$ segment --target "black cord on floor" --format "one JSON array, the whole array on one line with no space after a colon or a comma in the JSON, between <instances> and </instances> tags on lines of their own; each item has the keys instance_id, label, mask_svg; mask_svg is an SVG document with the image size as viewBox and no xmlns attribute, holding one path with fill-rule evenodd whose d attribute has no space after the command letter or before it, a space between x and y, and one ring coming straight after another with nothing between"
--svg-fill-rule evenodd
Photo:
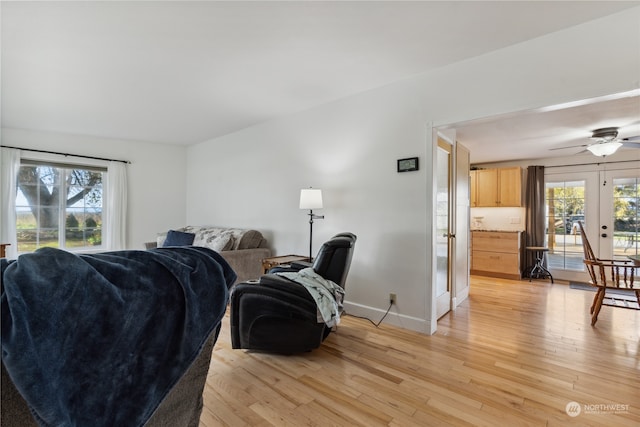
<instances>
[{"instance_id":1,"label":"black cord on floor","mask_svg":"<svg viewBox=\"0 0 640 427\"><path fill-rule=\"evenodd\" d=\"M380 320L380 321L376 323L367 317L354 315L349 313L345 311L344 314L353 317L362 319L367 320L373 324L377 329L379 326L386 317L390 311L390 310L393 305L391 302L388 308L383 316Z\"/></svg>"}]
</instances>

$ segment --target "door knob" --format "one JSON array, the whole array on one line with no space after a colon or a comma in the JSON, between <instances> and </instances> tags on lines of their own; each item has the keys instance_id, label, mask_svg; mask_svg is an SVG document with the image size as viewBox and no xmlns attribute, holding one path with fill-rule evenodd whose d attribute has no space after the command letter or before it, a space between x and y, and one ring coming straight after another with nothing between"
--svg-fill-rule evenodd
<instances>
[{"instance_id":1,"label":"door knob","mask_svg":"<svg viewBox=\"0 0 640 427\"><path fill-rule=\"evenodd\" d=\"M602 233L601 236L601 237L606 238L607 236L607 234L606 233Z\"/></svg>"},{"instance_id":2,"label":"door knob","mask_svg":"<svg viewBox=\"0 0 640 427\"><path fill-rule=\"evenodd\" d=\"M601 226L602 229L605 230L608 228L607 225L605 225Z\"/></svg>"}]
</instances>

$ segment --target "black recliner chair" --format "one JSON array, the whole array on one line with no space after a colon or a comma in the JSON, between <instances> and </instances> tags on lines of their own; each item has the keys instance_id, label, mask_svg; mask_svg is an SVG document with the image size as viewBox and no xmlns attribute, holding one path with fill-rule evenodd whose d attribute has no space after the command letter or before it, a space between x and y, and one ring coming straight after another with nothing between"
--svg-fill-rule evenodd
<instances>
[{"instance_id":1,"label":"black recliner chair","mask_svg":"<svg viewBox=\"0 0 640 427\"><path fill-rule=\"evenodd\" d=\"M266 274L261 277L257 283L243 282L235 285L230 296L230 321L232 349L249 349L269 352L289 354L310 351L320 346L332 330L324 323L319 323L317 319L317 305L305 287L286 278L275 274ZM356 239L353 233L340 233L333 237L322 245L311 267L321 276L334 282L344 288L352 257ZM294 263L287 271L298 270L310 265L303 263Z\"/></svg>"}]
</instances>

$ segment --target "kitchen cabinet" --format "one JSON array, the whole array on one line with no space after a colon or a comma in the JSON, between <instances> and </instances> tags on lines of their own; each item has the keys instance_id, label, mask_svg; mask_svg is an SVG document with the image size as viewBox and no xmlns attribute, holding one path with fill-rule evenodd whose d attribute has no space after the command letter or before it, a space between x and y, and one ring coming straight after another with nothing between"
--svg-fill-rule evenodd
<instances>
[{"instance_id":1,"label":"kitchen cabinet","mask_svg":"<svg viewBox=\"0 0 640 427\"><path fill-rule=\"evenodd\" d=\"M519 167L510 167L508 168L480 169L470 171L471 199L471 207L520 207L522 204L522 169Z\"/></svg>"},{"instance_id":2,"label":"kitchen cabinet","mask_svg":"<svg viewBox=\"0 0 640 427\"><path fill-rule=\"evenodd\" d=\"M513 232L507 231L472 231L472 236L471 247L472 251L471 258L471 274L477 275L515 279L520 279L521 275L520 255L521 251L521 237L522 233L518 231Z\"/></svg>"}]
</instances>

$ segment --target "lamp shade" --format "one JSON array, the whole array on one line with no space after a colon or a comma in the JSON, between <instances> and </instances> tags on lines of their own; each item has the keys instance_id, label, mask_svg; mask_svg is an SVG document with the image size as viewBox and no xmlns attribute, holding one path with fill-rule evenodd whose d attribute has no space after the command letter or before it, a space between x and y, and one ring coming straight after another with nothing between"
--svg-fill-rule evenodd
<instances>
[{"instance_id":1,"label":"lamp shade","mask_svg":"<svg viewBox=\"0 0 640 427\"><path fill-rule=\"evenodd\" d=\"M606 142L589 145L587 148L590 152L597 156L605 156L610 155L616 152L618 148L622 146L623 144L617 141L609 141L611 142Z\"/></svg>"},{"instance_id":2,"label":"lamp shade","mask_svg":"<svg viewBox=\"0 0 640 427\"><path fill-rule=\"evenodd\" d=\"M302 189L300 195L300 200L299 209L321 209L323 206L322 197L322 193L320 189L314 189L311 188L307 189Z\"/></svg>"}]
</instances>

